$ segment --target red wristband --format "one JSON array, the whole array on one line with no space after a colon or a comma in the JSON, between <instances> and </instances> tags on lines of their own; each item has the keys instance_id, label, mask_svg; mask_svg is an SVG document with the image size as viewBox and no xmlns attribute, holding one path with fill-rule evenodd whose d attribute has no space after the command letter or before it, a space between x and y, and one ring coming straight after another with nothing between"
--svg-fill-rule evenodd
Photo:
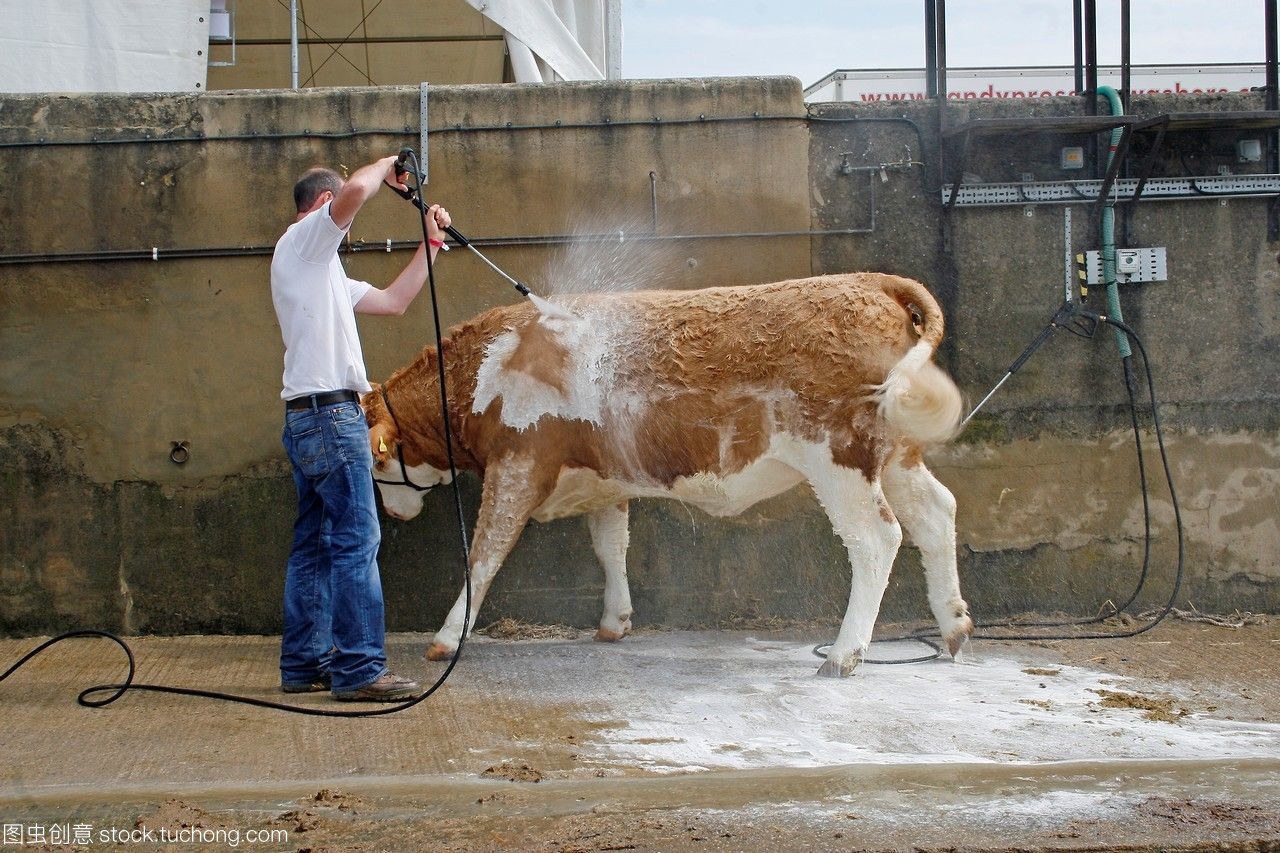
<instances>
[{"instance_id":1,"label":"red wristband","mask_svg":"<svg viewBox=\"0 0 1280 853\"><path fill-rule=\"evenodd\" d=\"M440 248L445 245L445 241L432 238L428 238L428 244L432 247L436 248Z\"/></svg>"}]
</instances>

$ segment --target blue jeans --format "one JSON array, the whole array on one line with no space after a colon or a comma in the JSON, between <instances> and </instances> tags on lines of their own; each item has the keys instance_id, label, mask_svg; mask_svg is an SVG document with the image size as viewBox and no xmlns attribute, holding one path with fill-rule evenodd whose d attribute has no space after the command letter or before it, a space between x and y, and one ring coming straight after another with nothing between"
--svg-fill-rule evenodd
<instances>
[{"instance_id":1,"label":"blue jeans","mask_svg":"<svg viewBox=\"0 0 1280 853\"><path fill-rule=\"evenodd\" d=\"M291 461L298 498L298 514L286 573L280 679L286 685L309 684L330 673L334 692L360 689L386 673L384 606L376 556L381 539L371 478L372 457L364 413L358 404L349 402L286 412L282 441Z\"/></svg>"}]
</instances>

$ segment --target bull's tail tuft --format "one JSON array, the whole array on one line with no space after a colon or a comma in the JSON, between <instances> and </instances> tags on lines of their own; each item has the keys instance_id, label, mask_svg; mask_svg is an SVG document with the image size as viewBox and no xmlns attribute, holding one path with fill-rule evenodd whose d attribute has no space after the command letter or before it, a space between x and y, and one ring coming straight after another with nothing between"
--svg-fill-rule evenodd
<instances>
[{"instance_id":1,"label":"bull's tail tuft","mask_svg":"<svg viewBox=\"0 0 1280 853\"><path fill-rule=\"evenodd\" d=\"M873 387L872 399L877 403L879 414L894 431L919 443L928 444L942 443L954 437L960 422L963 406L961 393L952 380L930 360L934 347L923 338L890 370L883 383Z\"/></svg>"},{"instance_id":2,"label":"bull's tail tuft","mask_svg":"<svg viewBox=\"0 0 1280 853\"><path fill-rule=\"evenodd\" d=\"M952 380L930 360L941 340L943 332L943 315L936 301L920 282L895 276L885 276L881 285L921 327L921 337L891 369L883 382L873 388L872 399L877 403L879 414L896 433L923 444L941 443L955 437L963 409L962 395Z\"/></svg>"}]
</instances>

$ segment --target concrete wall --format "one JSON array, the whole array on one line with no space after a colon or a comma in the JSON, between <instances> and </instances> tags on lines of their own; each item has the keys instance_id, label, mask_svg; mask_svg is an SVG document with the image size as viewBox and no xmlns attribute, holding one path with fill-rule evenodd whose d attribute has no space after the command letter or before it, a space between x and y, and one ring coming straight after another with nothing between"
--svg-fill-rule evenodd
<instances>
[{"instance_id":1,"label":"concrete wall","mask_svg":"<svg viewBox=\"0 0 1280 853\"><path fill-rule=\"evenodd\" d=\"M1167 246L1170 281L1122 287L1122 311L1150 350L1186 532L1186 582L1180 602L1216 610L1280 608L1280 448L1276 402L1280 395L1277 245L1267 242L1266 199L1199 200L1147 201L1117 217L1120 246ZM958 494L962 582L981 607L980 589L1011 610L1124 600L1141 566L1142 505L1119 357L1110 331L1086 342L1060 331L996 396L956 445L935 455L932 467ZM980 400L1049 319L1063 298L1063 212L1058 205L955 209L946 222L935 203L922 205L915 173L876 185L879 233L871 238L815 240L814 272L870 268L922 276L943 297L951 327L943 360L972 401ZM839 174L839 152L857 151L855 162L890 162L919 147L911 127L905 123L814 121L810 161L817 220L827 223L868 202L861 182ZM1059 168L1059 147L1084 143L1081 137L1023 134L972 142L965 170L991 182L1080 178ZM1220 165L1239 173L1261 168L1235 162L1236 138L1262 136L1258 131L1168 134L1154 175L1216 174ZM1146 419L1145 459L1153 490L1153 579L1142 602L1154 606L1167 597L1175 560L1172 508ZM927 183L937 188L936 113L926 104L881 106L819 105L814 118L907 117L926 129ZM1077 98L967 104L949 110L948 123L983 117L1081 114ZM1261 95L1136 98L1133 108L1138 113L1262 109ZM1099 247L1087 206L1073 206L1072 241L1076 252ZM1146 155L1149 137L1134 141L1134 157ZM1104 309L1103 292L1094 288L1091 305Z\"/></svg>"},{"instance_id":2,"label":"concrete wall","mask_svg":"<svg viewBox=\"0 0 1280 853\"><path fill-rule=\"evenodd\" d=\"M293 492L279 442L280 344L267 286L268 249L292 216L288 189L299 170L319 162L350 169L417 139L416 87L122 98L8 96L0 101L0 142L207 135L208 141L0 148L0 257L160 248L160 260L58 260L0 265L0 631L23 634L91 624L140 632L276 631ZM944 300L952 327L945 360L970 397L979 398L1058 305L1061 284L1061 212L1056 208L957 211L945 252L936 195L938 157L927 108L818 106L810 122L793 78L437 88L433 91L430 195L449 205L460 228L474 237L540 236L650 225L655 191L660 234L685 235L864 227L875 212L875 233L839 236L660 240L643 258L650 283L680 288L753 283L834 270L881 269L924 279ZM1132 218L1132 245L1168 245L1172 281L1128 291L1125 311L1152 349L1188 530L1188 599L1208 609L1280 608L1277 556L1276 249L1265 242L1264 201L1151 203ZM1087 611L1120 596L1136 575L1141 518L1113 344L1059 336L1002 393L960 443L935 455L932 465L959 496L962 583L980 615L1030 608ZM640 501L634 509L630 570L639 624L706 624L752 614L834 619L847 599L848 567L827 523L808 492L797 490L730 520L713 520L680 505ZM601 580L581 518L530 527L490 594L481 622L503 615L588 625L598 618ZM415 523L384 523L383 577L392 629L433 629L456 593L460 574L447 493L436 493ZM384 378L429 339L429 305L421 298L404 318L360 320L370 377ZM439 265L443 319L451 324L515 295L475 260L455 251ZM369 245L413 240L415 222L389 193L369 203L351 236ZM560 248L510 240L485 251L536 287L550 285ZM917 556L905 548L885 605L889 616L924 611ZM1152 603L1166 590L1170 559L1169 501L1157 491ZM383 284L409 259L402 251L347 254L349 274ZM868 184L838 171L843 151L853 165L923 161ZM1007 148L978 155L975 170L1017 169ZM226 248L226 256L165 259L171 248ZM192 459L181 467L168 460L172 441L189 441ZM908 116L925 127L922 146L909 123L847 120ZM1075 235L1079 248L1094 245L1080 210ZM474 516L478 484L466 481L468 511ZM1067 100L1035 108L1078 110Z\"/></svg>"}]
</instances>

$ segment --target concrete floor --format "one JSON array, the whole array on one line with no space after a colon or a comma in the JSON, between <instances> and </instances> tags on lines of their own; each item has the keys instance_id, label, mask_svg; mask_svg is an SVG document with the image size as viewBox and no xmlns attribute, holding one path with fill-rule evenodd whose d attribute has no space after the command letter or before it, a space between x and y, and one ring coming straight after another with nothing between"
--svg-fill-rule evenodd
<instances>
[{"instance_id":1,"label":"concrete floor","mask_svg":"<svg viewBox=\"0 0 1280 853\"><path fill-rule=\"evenodd\" d=\"M862 668L848 681L817 680L811 647L825 631L643 632L615 645L588 640L475 640L443 691L402 715L359 721L298 717L236 705L151 694L133 694L104 710L81 709L73 700L82 687L119 678L124 664L116 648L100 641L65 642L0 686L0 819L4 824L77 823L101 830L193 826L206 832L281 829L290 837L254 849L747 849L760 847L816 849L1021 848L1280 849L1280 675L1272 662L1280 648L1280 622L1236 630L1174 622L1136 639L1094 642L974 642L965 661ZM139 681L206 687L274 699L276 638L183 637L136 639ZM389 644L394 668L427 679L442 668L419 658L428 637L396 634ZM35 641L0 640L0 661L14 660ZM877 646L876 655L915 654L916 649ZM324 696L304 696L299 704L333 705Z\"/></svg>"}]
</instances>

